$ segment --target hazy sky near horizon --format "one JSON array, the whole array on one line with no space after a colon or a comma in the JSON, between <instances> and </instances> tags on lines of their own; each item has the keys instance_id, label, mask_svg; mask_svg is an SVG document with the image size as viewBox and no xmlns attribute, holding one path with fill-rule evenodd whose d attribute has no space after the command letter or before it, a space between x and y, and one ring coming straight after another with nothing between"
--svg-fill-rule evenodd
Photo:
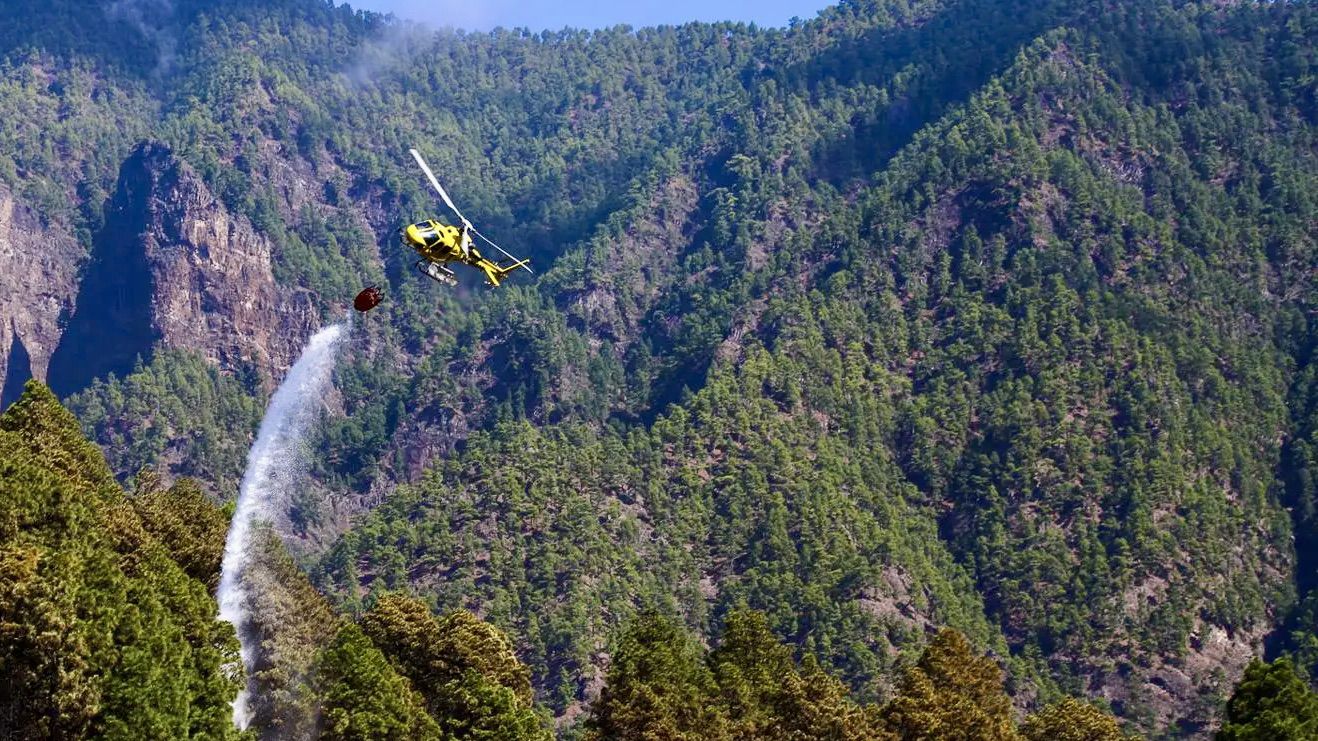
<instances>
[{"instance_id":1,"label":"hazy sky near horizon","mask_svg":"<svg viewBox=\"0 0 1318 741\"><path fill-rule=\"evenodd\" d=\"M559 30L565 27L593 29L622 24L638 27L678 24L691 21L711 22L724 20L752 22L762 26L785 26L793 16L806 20L811 19L833 0L639 0L616 2L600 2L594 0L430 0L348 0L354 9L393 13L400 18L422 21L437 28L449 26L466 30L485 31L501 25L506 28L525 27L533 31Z\"/></svg>"}]
</instances>

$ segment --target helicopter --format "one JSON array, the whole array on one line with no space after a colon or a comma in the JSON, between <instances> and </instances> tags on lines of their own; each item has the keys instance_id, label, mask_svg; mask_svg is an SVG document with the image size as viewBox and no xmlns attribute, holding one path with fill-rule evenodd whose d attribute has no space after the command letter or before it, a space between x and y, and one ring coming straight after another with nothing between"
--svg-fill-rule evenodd
<instances>
[{"instance_id":1,"label":"helicopter","mask_svg":"<svg viewBox=\"0 0 1318 741\"><path fill-rule=\"evenodd\" d=\"M517 259L482 234L462 215L418 151L412 148L410 152L441 199L457 217L461 224L460 228L434 220L421 221L398 229L401 242L418 253L422 257L414 266L424 275L442 284L453 286L457 284L457 275L447 264L453 262L465 264L483 271L488 285L496 288L511 273L519 269L530 271L529 259ZM369 311L383 300L378 288L372 286L361 291L354 300L354 307L361 312ZM474 244L473 235L484 241L512 262L504 265L482 256Z\"/></svg>"}]
</instances>

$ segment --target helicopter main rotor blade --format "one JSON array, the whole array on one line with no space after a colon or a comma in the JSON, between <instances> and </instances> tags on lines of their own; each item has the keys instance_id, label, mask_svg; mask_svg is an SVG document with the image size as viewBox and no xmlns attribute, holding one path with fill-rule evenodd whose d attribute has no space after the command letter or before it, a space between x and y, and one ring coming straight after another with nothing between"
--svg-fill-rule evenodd
<instances>
[{"instance_id":1,"label":"helicopter main rotor blade","mask_svg":"<svg viewBox=\"0 0 1318 741\"><path fill-rule=\"evenodd\" d=\"M529 272L534 273L529 267L525 261L512 255L488 238L482 234L473 227L469 227L471 231L502 254L507 258L515 262L522 262L521 267Z\"/></svg>"},{"instance_id":2,"label":"helicopter main rotor blade","mask_svg":"<svg viewBox=\"0 0 1318 741\"><path fill-rule=\"evenodd\" d=\"M410 152L446 205L465 223L471 224L461 213L437 179L420 154L416 149L411 149Z\"/></svg>"}]
</instances>

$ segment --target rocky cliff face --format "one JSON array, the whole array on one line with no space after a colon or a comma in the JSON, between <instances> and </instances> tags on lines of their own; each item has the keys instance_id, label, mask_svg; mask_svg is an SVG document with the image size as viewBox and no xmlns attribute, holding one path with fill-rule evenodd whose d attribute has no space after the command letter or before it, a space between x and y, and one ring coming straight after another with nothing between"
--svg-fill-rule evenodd
<instances>
[{"instance_id":1,"label":"rocky cliff face","mask_svg":"<svg viewBox=\"0 0 1318 741\"><path fill-rule=\"evenodd\" d=\"M26 380L33 377L45 380L49 363L62 334L61 321L72 312L80 264L85 260L86 250L76 242L68 229L45 224L36 212L6 188L0 187L0 380L0 409L18 397Z\"/></svg>"},{"instance_id":2,"label":"rocky cliff face","mask_svg":"<svg viewBox=\"0 0 1318 741\"><path fill-rule=\"evenodd\" d=\"M95 240L92 262L80 292L79 305L98 309L75 313L51 367L50 383L61 394L72 393L108 372L122 373L157 346L195 350L225 369L253 368L270 384L292 364L303 341L320 321L312 293L278 286L272 274L272 244L244 217L230 213L188 165L161 144L143 143L122 166L117 191L107 211L105 227Z\"/></svg>"}]
</instances>

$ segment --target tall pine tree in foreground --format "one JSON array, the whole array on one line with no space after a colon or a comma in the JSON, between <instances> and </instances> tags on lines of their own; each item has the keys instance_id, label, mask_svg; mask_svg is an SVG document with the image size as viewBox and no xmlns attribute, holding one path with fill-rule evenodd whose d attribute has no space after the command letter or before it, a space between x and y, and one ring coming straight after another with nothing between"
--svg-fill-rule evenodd
<instances>
[{"instance_id":1,"label":"tall pine tree in foreground","mask_svg":"<svg viewBox=\"0 0 1318 741\"><path fill-rule=\"evenodd\" d=\"M385 594L362 618L361 627L399 673L408 678L423 699L426 708L445 733L455 738L477 738L506 741L530 741L552 737L532 706L532 691L527 668L517 659L510 641L502 632L463 609L437 619L425 604L412 597Z\"/></svg>"},{"instance_id":2,"label":"tall pine tree in foreground","mask_svg":"<svg viewBox=\"0 0 1318 741\"><path fill-rule=\"evenodd\" d=\"M1003 689L1003 672L992 659L976 654L963 634L952 630L943 630L926 648L918 663L905 674L897 696L885 707L883 715L889 725L905 741L1004 741L1018 738L1012 716L1011 701Z\"/></svg>"},{"instance_id":3,"label":"tall pine tree in foreground","mask_svg":"<svg viewBox=\"0 0 1318 741\"><path fill-rule=\"evenodd\" d=\"M421 697L413 690L408 681L394 672L383 655L355 624L348 624L343 627L330 645L318 658L316 670L323 687L323 729L320 736L327 741L430 741L441 738L439 726L423 710Z\"/></svg>"},{"instance_id":4,"label":"tall pine tree in foreground","mask_svg":"<svg viewBox=\"0 0 1318 741\"><path fill-rule=\"evenodd\" d=\"M590 739L671 739L675 741L728 738L726 713L715 702L717 686L709 669L704 663L700 648L677 623L656 613L647 613L638 617L623 635L613 656L604 688L598 700L592 707L592 715L587 725Z\"/></svg>"},{"instance_id":5,"label":"tall pine tree in foreground","mask_svg":"<svg viewBox=\"0 0 1318 741\"><path fill-rule=\"evenodd\" d=\"M764 613L738 609L728 616L718 648L710 654L708 661L719 689L719 699L729 718L729 731L732 738L779 740L814 738L848 741L880 740L893 737L882 726L882 722L873 706L859 706L850 699L848 690L842 682L826 673L812 656L807 656L799 670L789 649L770 632Z\"/></svg>"},{"instance_id":6,"label":"tall pine tree in foreground","mask_svg":"<svg viewBox=\"0 0 1318 741\"><path fill-rule=\"evenodd\" d=\"M1251 662L1228 705L1226 721L1217 736L1218 741L1304 741L1318 738L1318 694L1297 675L1289 658L1280 658L1270 664L1257 660Z\"/></svg>"},{"instance_id":7,"label":"tall pine tree in foreground","mask_svg":"<svg viewBox=\"0 0 1318 741\"><path fill-rule=\"evenodd\" d=\"M224 668L238 662L237 643L231 626L214 620L219 608L208 590L217 563L188 548L173 550L179 541L158 538L156 524L196 515L199 523L214 522L215 507L195 498L187 484L157 492L141 502L130 501L114 479L99 451L84 438L76 421L44 386L30 381L24 394L0 419L0 678L0 730L12 738L235 738L229 708L239 686Z\"/></svg>"},{"instance_id":8,"label":"tall pine tree in foreground","mask_svg":"<svg viewBox=\"0 0 1318 741\"><path fill-rule=\"evenodd\" d=\"M1086 702L1072 698L1066 698L1029 717L1021 728L1021 734L1026 741L1125 741L1129 738L1121 730L1115 718Z\"/></svg>"}]
</instances>

